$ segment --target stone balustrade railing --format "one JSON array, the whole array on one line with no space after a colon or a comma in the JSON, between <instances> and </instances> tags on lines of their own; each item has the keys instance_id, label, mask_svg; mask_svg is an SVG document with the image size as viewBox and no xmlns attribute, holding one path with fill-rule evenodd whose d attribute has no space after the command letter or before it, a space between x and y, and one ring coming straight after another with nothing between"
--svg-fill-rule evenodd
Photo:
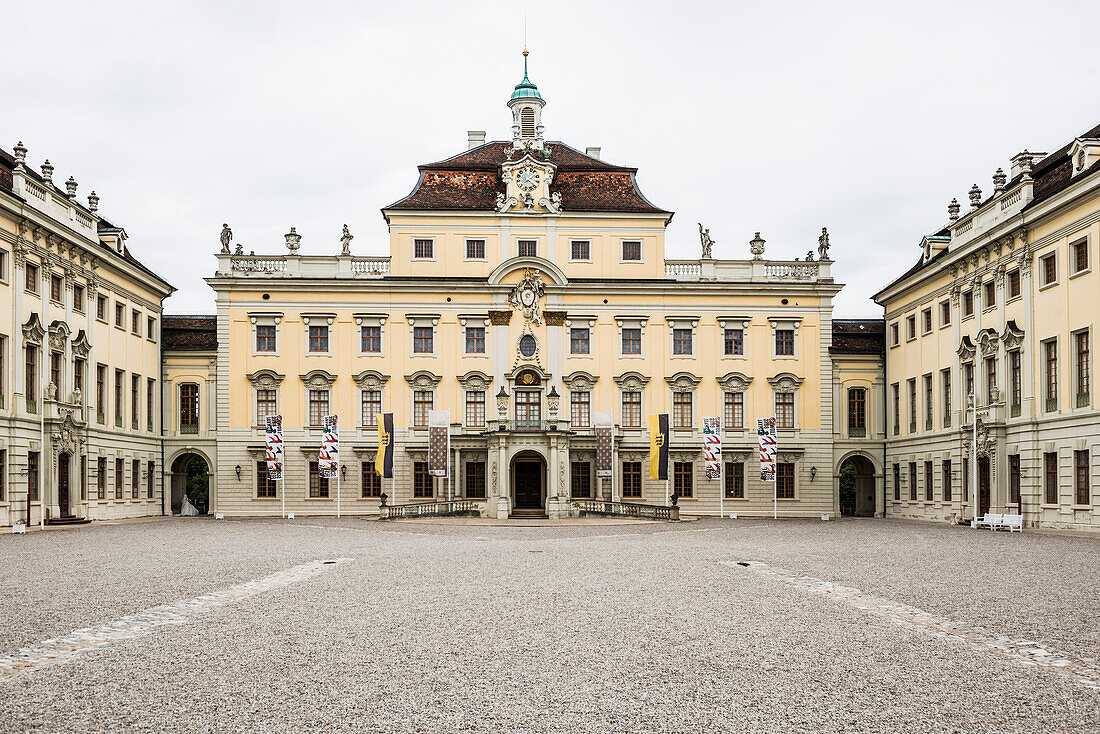
<instances>
[{"instance_id":1,"label":"stone balustrade railing","mask_svg":"<svg viewBox=\"0 0 1100 734\"><path fill-rule=\"evenodd\" d=\"M711 281L782 281L831 282L831 260L815 261L735 260L698 259L700 260L665 260L665 277L677 281L702 282Z\"/></svg>"},{"instance_id":2,"label":"stone balustrade railing","mask_svg":"<svg viewBox=\"0 0 1100 734\"><path fill-rule=\"evenodd\" d=\"M384 257L343 255L336 256L261 255L249 254L218 254L218 275L224 277L307 277L350 278L382 278L388 276L390 271L390 258Z\"/></svg>"}]
</instances>

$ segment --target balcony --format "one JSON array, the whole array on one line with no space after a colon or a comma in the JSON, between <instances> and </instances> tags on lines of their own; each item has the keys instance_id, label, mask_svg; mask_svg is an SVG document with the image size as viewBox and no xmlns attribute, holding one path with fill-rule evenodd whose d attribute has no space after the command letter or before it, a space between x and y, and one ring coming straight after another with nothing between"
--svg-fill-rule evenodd
<instances>
[{"instance_id":1,"label":"balcony","mask_svg":"<svg viewBox=\"0 0 1100 734\"><path fill-rule=\"evenodd\" d=\"M26 399L26 411L29 413L38 413L37 401L32 399Z\"/></svg>"},{"instance_id":2,"label":"balcony","mask_svg":"<svg viewBox=\"0 0 1100 734\"><path fill-rule=\"evenodd\" d=\"M1010 410L1010 414L1012 418L1016 418L1021 416L1022 412L1022 407L1019 403L1011 405Z\"/></svg>"},{"instance_id":3,"label":"balcony","mask_svg":"<svg viewBox=\"0 0 1100 734\"><path fill-rule=\"evenodd\" d=\"M946 415L943 419L943 427L949 429L952 425L952 420L950 415Z\"/></svg>"},{"instance_id":4,"label":"balcony","mask_svg":"<svg viewBox=\"0 0 1100 734\"><path fill-rule=\"evenodd\" d=\"M1056 412L1058 409L1058 401L1057 397L1048 397L1045 401L1045 412Z\"/></svg>"},{"instance_id":5,"label":"balcony","mask_svg":"<svg viewBox=\"0 0 1100 734\"><path fill-rule=\"evenodd\" d=\"M198 428L197 423L193 425L181 425L179 429L179 434L198 434Z\"/></svg>"},{"instance_id":6,"label":"balcony","mask_svg":"<svg viewBox=\"0 0 1100 734\"><path fill-rule=\"evenodd\" d=\"M848 432L849 438L866 438L866 428L857 428L849 427Z\"/></svg>"},{"instance_id":7,"label":"balcony","mask_svg":"<svg viewBox=\"0 0 1100 734\"><path fill-rule=\"evenodd\" d=\"M558 425L558 421L552 421L528 419L516 419L518 420L503 421L499 423L501 430L507 430L525 432L543 432L553 430L557 430Z\"/></svg>"},{"instance_id":8,"label":"balcony","mask_svg":"<svg viewBox=\"0 0 1100 734\"><path fill-rule=\"evenodd\" d=\"M1090 398L1090 392L1078 392L1076 396L1076 408L1085 408L1089 407L1091 403Z\"/></svg>"}]
</instances>

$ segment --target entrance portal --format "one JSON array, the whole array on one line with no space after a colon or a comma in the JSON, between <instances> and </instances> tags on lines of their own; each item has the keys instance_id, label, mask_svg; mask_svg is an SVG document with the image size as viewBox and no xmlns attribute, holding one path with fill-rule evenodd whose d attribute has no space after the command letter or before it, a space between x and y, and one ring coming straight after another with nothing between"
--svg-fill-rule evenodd
<instances>
[{"instance_id":1,"label":"entrance portal","mask_svg":"<svg viewBox=\"0 0 1100 734\"><path fill-rule=\"evenodd\" d=\"M525 451L516 455L512 462L511 474L512 478L513 506L514 510L535 510L542 511L544 507L543 499L545 484L546 464L543 458L539 453L532 451Z\"/></svg>"},{"instance_id":2,"label":"entrance portal","mask_svg":"<svg viewBox=\"0 0 1100 734\"><path fill-rule=\"evenodd\" d=\"M71 513L70 510L70 483L69 479L70 469L70 455L67 453L61 453L58 458L58 493L59 511L61 517L69 517Z\"/></svg>"},{"instance_id":3,"label":"entrance portal","mask_svg":"<svg viewBox=\"0 0 1100 734\"><path fill-rule=\"evenodd\" d=\"M845 516L873 517L875 512L875 467L865 456L852 455L841 464L839 471L839 500L841 514Z\"/></svg>"},{"instance_id":4,"label":"entrance portal","mask_svg":"<svg viewBox=\"0 0 1100 734\"><path fill-rule=\"evenodd\" d=\"M983 515L989 511L990 505L990 462L988 457L979 457L978 462L978 477L979 495L978 502L979 506L978 511L978 515Z\"/></svg>"},{"instance_id":5,"label":"entrance portal","mask_svg":"<svg viewBox=\"0 0 1100 734\"><path fill-rule=\"evenodd\" d=\"M204 458L196 453L184 453L173 462L171 472L171 511L173 515L179 515L184 494L195 507L204 515L209 507L209 468Z\"/></svg>"}]
</instances>

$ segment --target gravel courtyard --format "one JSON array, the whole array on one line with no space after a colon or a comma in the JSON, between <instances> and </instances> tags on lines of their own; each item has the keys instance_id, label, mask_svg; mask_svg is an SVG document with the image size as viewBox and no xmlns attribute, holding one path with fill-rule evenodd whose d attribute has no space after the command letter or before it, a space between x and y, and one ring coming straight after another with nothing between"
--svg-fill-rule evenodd
<instances>
[{"instance_id":1,"label":"gravel courtyard","mask_svg":"<svg viewBox=\"0 0 1100 734\"><path fill-rule=\"evenodd\" d=\"M169 519L0 537L0 554L7 572L0 596L0 731L351 732L1100 731L1100 540L1028 533L1012 534L885 521L704 521L676 524L533 527L393 523L309 518L292 520Z\"/></svg>"}]
</instances>

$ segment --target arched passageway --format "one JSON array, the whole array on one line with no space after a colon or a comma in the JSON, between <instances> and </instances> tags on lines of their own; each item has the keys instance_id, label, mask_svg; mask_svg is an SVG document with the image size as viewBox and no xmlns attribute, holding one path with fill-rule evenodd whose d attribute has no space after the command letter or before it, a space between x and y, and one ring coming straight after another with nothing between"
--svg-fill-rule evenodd
<instances>
[{"instance_id":1,"label":"arched passageway","mask_svg":"<svg viewBox=\"0 0 1100 734\"><path fill-rule=\"evenodd\" d=\"M201 514L205 514L209 507L210 483L209 467L205 459L200 455L195 453L184 453L175 459L172 465L171 474L171 514L179 515L184 495L188 497L189 502L197 508Z\"/></svg>"},{"instance_id":2,"label":"arched passageway","mask_svg":"<svg viewBox=\"0 0 1100 734\"><path fill-rule=\"evenodd\" d=\"M875 469L870 460L863 456L853 455L843 461L839 470L839 501L842 516L871 517L875 516Z\"/></svg>"}]
</instances>

